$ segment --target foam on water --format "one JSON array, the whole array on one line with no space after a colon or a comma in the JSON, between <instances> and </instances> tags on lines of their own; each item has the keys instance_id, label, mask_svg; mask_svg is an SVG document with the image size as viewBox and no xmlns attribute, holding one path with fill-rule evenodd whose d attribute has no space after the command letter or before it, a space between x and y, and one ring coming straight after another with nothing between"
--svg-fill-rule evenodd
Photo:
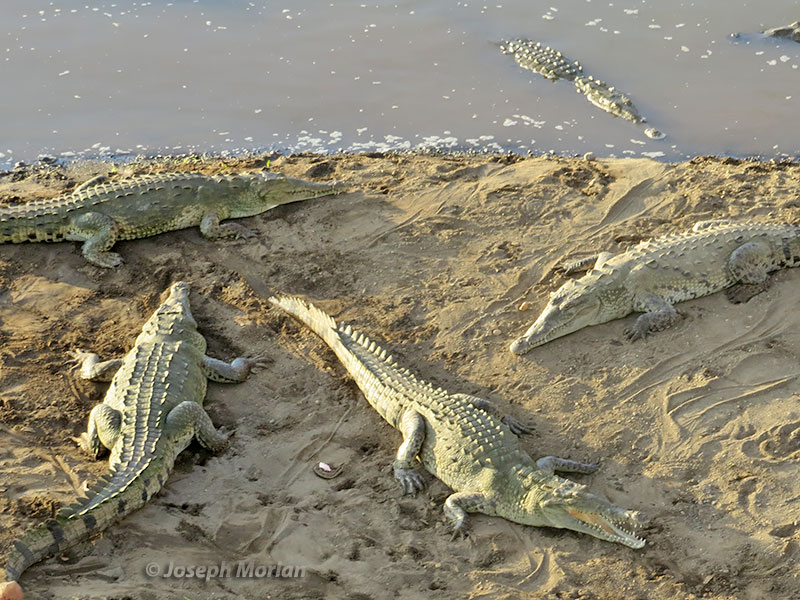
<instances>
[{"instance_id":1,"label":"foam on water","mask_svg":"<svg viewBox=\"0 0 800 600\"><path fill-rule=\"evenodd\" d=\"M34 160L41 153L67 157L153 153L222 152L248 149L292 151L380 151L425 148L530 152L585 153L612 156L651 156L673 161L703 153L780 157L800 154L800 44L753 35L730 39L731 32L755 32L794 21L800 12L800 0L732 4L721 0L679 4L640 0L624 3L583 0L556 7L528 0L493 2L407 0L364 4L337 1L253 2L201 0L159 3L122 0L114 2L5 0L0 30L0 80L3 85L0 166ZM666 140L649 140L639 128L596 109L564 82L553 83L520 68L494 44L514 36L540 40L583 64L585 71L626 91L652 126L668 134Z\"/></svg>"}]
</instances>

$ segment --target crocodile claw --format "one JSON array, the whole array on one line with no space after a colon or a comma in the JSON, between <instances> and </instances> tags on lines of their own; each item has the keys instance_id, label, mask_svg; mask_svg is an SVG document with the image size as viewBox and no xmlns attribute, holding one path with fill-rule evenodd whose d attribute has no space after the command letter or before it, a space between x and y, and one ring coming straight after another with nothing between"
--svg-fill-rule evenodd
<instances>
[{"instance_id":1,"label":"crocodile claw","mask_svg":"<svg viewBox=\"0 0 800 600\"><path fill-rule=\"evenodd\" d=\"M423 475L416 469L411 469L395 468L394 470L395 476L401 483L403 490L403 495L416 495L417 492L423 490L425 486L425 481Z\"/></svg>"},{"instance_id":2,"label":"crocodile claw","mask_svg":"<svg viewBox=\"0 0 800 600\"><path fill-rule=\"evenodd\" d=\"M77 437L70 437L76 443L78 447L91 457L97 460L103 452L104 449L99 439L95 438L94 440L90 439L87 433L83 432Z\"/></svg>"},{"instance_id":3,"label":"crocodile claw","mask_svg":"<svg viewBox=\"0 0 800 600\"><path fill-rule=\"evenodd\" d=\"M251 370L257 369L264 368L273 362L271 358L264 354L262 355L258 355L254 357L244 357L244 359L247 363L248 368Z\"/></svg>"},{"instance_id":4,"label":"crocodile claw","mask_svg":"<svg viewBox=\"0 0 800 600\"><path fill-rule=\"evenodd\" d=\"M68 362L81 364L84 360L93 353L80 349L73 349L66 351L69 357Z\"/></svg>"},{"instance_id":5,"label":"crocodile claw","mask_svg":"<svg viewBox=\"0 0 800 600\"><path fill-rule=\"evenodd\" d=\"M240 240L249 240L257 237L257 232L252 229L241 226L238 227L236 232L235 239Z\"/></svg>"},{"instance_id":6,"label":"crocodile claw","mask_svg":"<svg viewBox=\"0 0 800 600\"><path fill-rule=\"evenodd\" d=\"M91 263L97 266L110 269L118 267L124 264L124 260L120 254L113 252L95 252L90 254L85 254L84 257Z\"/></svg>"},{"instance_id":7,"label":"crocodile claw","mask_svg":"<svg viewBox=\"0 0 800 600\"><path fill-rule=\"evenodd\" d=\"M650 332L646 329L648 328L641 327L636 324L632 326L625 329L624 333L627 339L632 342L646 338Z\"/></svg>"},{"instance_id":8,"label":"crocodile claw","mask_svg":"<svg viewBox=\"0 0 800 600\"><path fill-rule=\"evenodd\" d=\"M468 529L466 525L466 520L462 517L458 522L454 523L451 537L450 542L455 541L458 539L466 539L468 536Z\"/></svg>"},{"instance_id":9,"label":"crocodile claw","mask_svg":"<svg viewBox=\"0 0 800 600\"><path fill-rule=\"evenodd\" d=\"M512 432L513 433L518 436L533 433L533 427L521 421L510 415L506 415L502 417L502 422L507 425Z\"/></svg>"}]
</instances>

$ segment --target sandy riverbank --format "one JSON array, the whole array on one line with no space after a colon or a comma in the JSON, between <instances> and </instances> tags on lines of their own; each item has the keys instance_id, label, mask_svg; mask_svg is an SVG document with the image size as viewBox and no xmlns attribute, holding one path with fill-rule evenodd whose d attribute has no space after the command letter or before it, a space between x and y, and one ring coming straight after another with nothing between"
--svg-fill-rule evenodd
<instances>
[{"instance_id":1,"label":"sandy riverbank","mask_svg":"<svg viewBox=\"0 0 800 600\"><path fill-rule=\"evenodd\" d=\"M72 499L84 481L105 472L106 462L90 462L73 443L105 387L78 379L66 351L78 346L111 358L127 351L168 283L181 278L193 282L193 311L215 357L266 354L272 362L243 385L210 384L207 405L216 424L237 429L231 448L216 457L193 445L183 455L161 496L90 544L32 567L22 579L29 598L388 598L499 598L546 597L579 599L800 598L800 467L800 314L797 309L800 271L779 271L770 290L743 305L732 305L720 294L680 305L683 322L642 342L627 343L622 330L633 317L577 332L517 358L507 350L565 278L557 269L563 258L619 249L648 237L687 230L698 220L729 216L791 222L800 221L800 165L706 158L675 165L646 160L390 155L288 156L271 161L271 169L297 177L346 181L352 193L286 206L242 222L259 234L246 244L210 243L191 229L116 245L127 264L110 272L86 264L76 243L1 246L0 254L0 552L21 532ZM375 338L417 374L450 390L488 397L536 428L522 443L533 456L552 454L604 463L599 473L579 479L616 503L650 515L646 548L636 551L568 531L524 527L486 516L472 516L470 538L452 543L440 510L448 488L433 479L424 495L403 498L389 468L400 437L373 412L322 342L266 304L264 293L299 293ZM0 175L0 202L18 202L64 192L113 165L86 162L68 167L30 168ZM171 560L181 565L244 561L307 566L306 576L297 580L147 578L144 565L153 562L165 568ZM212 172L265 167L264 158L230 160L146 161L118 166L119 175L177 169ZM310 467L320 460L345 466L342 477L328 481L315 477Z\"/></svg>"}]
</instances>

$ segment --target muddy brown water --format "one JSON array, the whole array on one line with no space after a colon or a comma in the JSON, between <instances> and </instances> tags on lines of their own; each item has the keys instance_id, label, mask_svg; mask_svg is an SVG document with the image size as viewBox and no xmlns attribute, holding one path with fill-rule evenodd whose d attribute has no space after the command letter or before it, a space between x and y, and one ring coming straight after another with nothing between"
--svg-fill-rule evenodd
<instances>
[{"instance_id":1,"label":"muddy brown water","mask_svg":"<svg viewBox=\"0 0 800 600\"><path fill-rule=\"evenodd\" d=\"M629 0L622 2L441 1L349 2L329 1L245 2L200 0L169 2L100 2L5 0L0 21L0 167L46 154L61 158L185 152L234 152L248 149L292 151L368 151L429 147L451 150L476 149L655 157L674 161L696 154L775 157L800 155L800 44L755 36L729 37L734 32L753 33L798 19L800 1L671 3ZM585 70L627 92L649 124L667 133L666 139L654 142L643 135L642 129L594 108L566 82L553 83L519 68L492 43L510 37L528 37L549 44L583 65Z\"/></svg>"}]
</instances>

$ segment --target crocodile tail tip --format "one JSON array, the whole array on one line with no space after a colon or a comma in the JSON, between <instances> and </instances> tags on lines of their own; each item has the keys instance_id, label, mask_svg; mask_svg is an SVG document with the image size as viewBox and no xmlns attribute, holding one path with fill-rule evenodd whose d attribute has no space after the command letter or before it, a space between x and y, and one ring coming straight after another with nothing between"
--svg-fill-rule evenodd
<instances>
[{"instance_id":1,"label":"crocodile tail tip","mask_svg":"<svg viewBox=\"0 0 800 600\"><path fill-rule=\"evenodd\" d=\"M12 581L8 582L0 583L0 600L23 600L24 595L20 586L16 581Z\"/></svg>"}]
</instances>

